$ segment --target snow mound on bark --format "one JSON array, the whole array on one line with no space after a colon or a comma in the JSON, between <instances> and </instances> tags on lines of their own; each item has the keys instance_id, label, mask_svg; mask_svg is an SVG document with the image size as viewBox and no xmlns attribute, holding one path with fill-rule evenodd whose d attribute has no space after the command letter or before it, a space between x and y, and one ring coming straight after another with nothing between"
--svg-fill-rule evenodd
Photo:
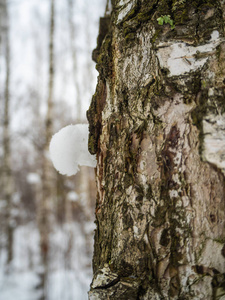
<instances>
[{"instance_id":1,"label":"snow mound on bark","mask_svg":"<svg viewBox=\"0 0 225 300\"><path fill-rule=\"evenodd\" d=\"M77 124L75 125L70 125L63 128L52 137L49 148L50 153L50 157L55 168L60 173L68 176L75 175L79 170L79 166L83 166L96 167L96 161L95 156L91 155L88 151L88 124Z\"/></svg>"}]
</instances>

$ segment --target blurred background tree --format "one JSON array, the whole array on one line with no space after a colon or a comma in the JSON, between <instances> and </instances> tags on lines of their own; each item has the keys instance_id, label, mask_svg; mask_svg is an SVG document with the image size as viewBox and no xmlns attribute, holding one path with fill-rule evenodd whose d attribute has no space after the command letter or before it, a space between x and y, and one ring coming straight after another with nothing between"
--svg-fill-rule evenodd
<instances>
[{"instance_id":1,"label":"blurred background tree","mask_svg":"<svg viewBox=\"0 0 225 300\"><path fill-rule=\"evenodd\" d=\"M97 73L90 54L96 45L99 16L104 14L106 0L32 0L0 0L0 132L0 284L0 299L9 300L16 298L20 300L53 299L78 300L86 299L92 275L91 265L94 223L95 189L94 170L85 166L76 176L68 177L61 176L53 168L48 156L48 146L51 135L67 124L86 123L86 112L96 85Z\"/></svg>"}]
</instances>

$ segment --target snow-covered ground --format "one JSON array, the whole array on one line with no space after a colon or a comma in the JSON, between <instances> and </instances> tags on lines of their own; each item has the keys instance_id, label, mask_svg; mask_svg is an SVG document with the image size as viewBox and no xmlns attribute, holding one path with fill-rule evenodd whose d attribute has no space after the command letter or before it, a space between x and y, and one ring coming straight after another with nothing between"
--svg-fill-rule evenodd
<instances>
[{"instance_id":1,"label":"snow-covered ground","mask_svg":"<svg viewBox=\"0 0 225 300\"><path fill-rule=\"evenodd\" d=\"M15 193L13 202L16 209L15 219L19 220L14 231L13 254L13 259L10 265L6 269L6 242L3 230L0 225L0 300L39 300L42 292L37 288L40 283L40 271L39 233L36 221L35 210L40 197L41 173L41 150L46 113L48 88L48 52L50 9L50 0L8 0L10 21L10 119L11 141L13 173L15 179ZM86 191L75 183L80 180L69 179L64 195L68 193L68 200L75 209L71 214L70 223L66 220L61 221L61 226L56 220L49 235L50 241L48 282L46 300L86 300L88 291L92 276L91 268L93 245L93 206L89 204ZM78 94L75 87L68 15L68 1L60 0L55 0L55 58L54 111L55 115L53 127L56 132L63 126L75 123L78 116L77 108L77 98ZM74 0L74 8L73 17L75 32L74 44L77 57L77 80L79 84L82 103L80 119L85 121L85 116L95 89L97 78L97 72L91 58L91 52L96 46L99 17L104 15L106 0ZM0 52L0 90L4 92L5 76L5 56ZM0 198L0 219L5 213L6 204L5 200ZM81 214L76 220L76 211ZM2 148L0 144L0 159L2 155ZM4 223L3 217L0 223Z\"/></svg>"},{"instance_id":2,"label":"snow-covered ground","mask_svg":"<svg viewBox=\"0 0 225 300\"><path fill-rule=\"evenodd\" d=\"M65 224L61 227L55 227L50 236L49 271L47 293L47 300L86 300L88 291L92 276L90 267L91 261L91 255L87 248L86 237L90 234L93 229L93 225L85 226L87 230L78 222L74 222L71 224ZM15 229L14 238L13 260L9 268L6 271L6 253L3 249L0 254L0 300L38 300L40 296L40 292L37 288L39 282L39 278L38 274L40 270L39 237L37 227L35 223L29 223Z\"/></svg>"}]
</instances>

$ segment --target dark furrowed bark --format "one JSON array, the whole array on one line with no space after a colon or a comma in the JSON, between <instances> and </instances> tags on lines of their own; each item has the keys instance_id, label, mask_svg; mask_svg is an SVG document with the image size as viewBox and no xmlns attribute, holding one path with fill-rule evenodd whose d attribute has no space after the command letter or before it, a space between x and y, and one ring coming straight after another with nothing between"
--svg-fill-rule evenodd
<instances>
[{"instance_id":1,"label":"dark furrowed bark","mask_svg":"<svg viewBox=\"0 0 225 300\"><path fill-rule=\"evenodd\" d=\"M225 125L224 104L224 80L225 76L223 16L224 8L221 1L183 1L113 1L110 30L103 40L97 59L97 68L99 72L99 82L88 113L90 128L89 150L93 153L97 153L97 185L96 224L95 243L93 263L94 276L89 295L89 299L218 299L225 294L225 262L223 252L225 238L224 167L223 163L224 147L223 125Z\"/></svg>"}]
</instances>

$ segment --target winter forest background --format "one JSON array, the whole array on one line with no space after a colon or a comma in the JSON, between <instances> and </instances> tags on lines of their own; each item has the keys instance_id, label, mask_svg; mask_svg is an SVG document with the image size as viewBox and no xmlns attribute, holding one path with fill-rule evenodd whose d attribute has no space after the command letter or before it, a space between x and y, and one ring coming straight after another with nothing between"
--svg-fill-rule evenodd
<instances>
[{"instance_id":1,"label":"winter forest background","mask_svg":"<svg viewBox=\"0 0 225 300\"><path fill-rule=\"evenodd\" d=\"M94 170L84 166L76 176L68 177L59 175L53 168L48 159L47 149L50 136L66 125L86 122L86 112L95 89L97 74L94 63L91 59L92 50L96 47L99 17L104 15L106 0L0 0L0 150L0 299L5 300L59 300L86 299L92 275L91 266L94 224L95 192Z\"/></svg>"}]
</instances>

